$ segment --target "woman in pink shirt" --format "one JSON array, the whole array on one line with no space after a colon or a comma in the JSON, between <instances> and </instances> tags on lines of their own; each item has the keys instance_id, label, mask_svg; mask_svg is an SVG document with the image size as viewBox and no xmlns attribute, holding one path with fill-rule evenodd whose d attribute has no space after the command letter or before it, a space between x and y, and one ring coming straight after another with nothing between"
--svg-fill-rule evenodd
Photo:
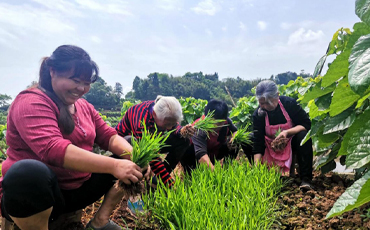
<instances>
[{"instance_id":1,"label":"woman in pink shirt","mask_svg":"<svg viewBox=\"0 0 370 230\"><path fill-rule=\"evenodd\" d=\"M120 158L124 151L131 152L132 148L122 137L118 136L114 128L109 127L102 119L92 105L81 97L89 91L90 85L98 78L98 67L84 50L78 47L69 45L64 45L57 48L50 57L44 58L41 66L38 86L23 91L16 97L9 110L6 139L9 146L7 152L8 158L2 163L2 170L3 176L0 180L1 210L4 217L15 224L23 230L33 229L48 230L48 223L62 214L81 209L94 202L105 194L105 199L93 219L89 222L87 227L94 229L121 229L118 225L109 220L109 216L123 196L123 192L113 186L117 178L127 184L138 182L143 177L141 168L129 160L129 156ZM102 148L114 153L116 157L109 157L92 153L94 142ZM147 175L149 177L149 169Z\"/></svg>"}]
</instances>

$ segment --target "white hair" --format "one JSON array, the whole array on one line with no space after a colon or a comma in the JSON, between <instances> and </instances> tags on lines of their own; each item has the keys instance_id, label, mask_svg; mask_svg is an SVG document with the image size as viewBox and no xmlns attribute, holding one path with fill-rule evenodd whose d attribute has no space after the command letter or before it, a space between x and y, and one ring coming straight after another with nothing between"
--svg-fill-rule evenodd
<instances>
[{"instance_id":1,"label":"white hair","mask_svg":"<svg viewBox=\"0 0 370 230\"><path fill-rule=\"evenodd\" d=\"M256 94L257 100L264 98L270 105L272 104L271 99L276 98L280 97L279 96L277 85L273 81L269 80L263 80L265 81L261 81L256 87ZM258 116L264 116L266 115L266 111L265 111L260 108L258 110Z\"/></svg>"},{"instance_id":2,"label":"white hair","mask_svg":"<svg viewBox=\"0 0 370 230\"><path fill-rule=\"evenodd\" d=\"M270 103L270 99L274 98L278 98L279 94L278 95L278 90L277 86L273 81L269 80L263 80L265 81L261 81L256 87L256 96L258 100L262 98L263 98Z\"/></svg>"},{"instance_id":3,"label":"white hair","mask_svg":"<svg viewBox=\"0 0 370 230\"><path fill-rule=\"evenodd\" d=\"M153 109L159 119L163 121L164 119L168 118L172 118L176 120L177 122L181 122L183 118L182 111L182 107L180 103L175 97L165 96L158 95L155 101L155 105L154 105Z\"/></svg>"}]
</instances>

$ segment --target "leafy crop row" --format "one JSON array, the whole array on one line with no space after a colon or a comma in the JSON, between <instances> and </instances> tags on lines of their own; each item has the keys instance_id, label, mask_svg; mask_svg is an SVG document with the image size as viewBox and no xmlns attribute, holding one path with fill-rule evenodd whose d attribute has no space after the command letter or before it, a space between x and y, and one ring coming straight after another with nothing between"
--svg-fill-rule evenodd
<instances>
[{"instance_id":1,"label":"leafy crop row","mask_svg":"<svg viewBox=\"0 0 370 230\"><path fill-rule=\"evenodd\" d=\"M156 191L144 196L143 200L154 216L160 223L168 229L266 229L270 229L275 219L274 209L277 198L277 194L281 190L282 184L278 170L270 170L264 165L259 165L251 168L249 164L234 161L223 166L216 162L215 171L211 171L206 165L200 165L200 167L193 171L192 176L186 175L183 181L177 178L174 187L171 189L164 186L158 186Z\"/></svg>"}]
</instances>

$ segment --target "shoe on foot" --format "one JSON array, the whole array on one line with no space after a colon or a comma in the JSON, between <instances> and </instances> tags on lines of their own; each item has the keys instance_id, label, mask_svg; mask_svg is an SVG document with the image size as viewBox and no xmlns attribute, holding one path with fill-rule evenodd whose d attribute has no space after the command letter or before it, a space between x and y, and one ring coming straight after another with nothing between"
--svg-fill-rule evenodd
<instances>
[{"instance_id":1,"label":"shoe on foot","mask_svg":"<svg viewBox=\"0 0 370 230\"><path fill-rule=\"evenodd\" d=\"M144 211L144 203L141 197L134 199L130 197L128 200L127 205L128 210L131 214L135 216L136 215L139 213L143 213Z\"/></svg>"},{"instance_id":2,"label":"shoe on foot","mask_svg":"<svg viewBox=\"0 0 370 230\"><path fill-rule=\"evenodd\" d=\"M311 180L302 179L302 181L299 187L302 191L306 191L313 190L314 188L311 183Z\"/></svg>"},{"instance_id":3,"label":"shoe on foot","mask_svg":"<svg viewBox=\"0 0 370 230\"><path fill-rule=\"evenodd\" d=\"M119 225L115 223L111 220L109 220L107 224L104 226L99 228L95 227L91 224L92 220L90 220L86 226L85 229L88 230L122 230L122 229Z\"/></svg>"}]
</instances>

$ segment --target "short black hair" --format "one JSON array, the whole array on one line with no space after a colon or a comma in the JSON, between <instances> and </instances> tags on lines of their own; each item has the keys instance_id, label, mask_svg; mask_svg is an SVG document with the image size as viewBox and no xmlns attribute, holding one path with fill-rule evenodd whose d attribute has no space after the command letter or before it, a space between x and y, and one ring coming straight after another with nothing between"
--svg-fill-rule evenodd
<instances>
[{"instance_id":1,"label":"short black hair","mask_svg":"<svg viewBox=\"0 0 370 230\"><path fill-rule=\"evenodd\" d=\"M228 108L227 104L223 101L214 99L211 99L208 103L205 108L205 115L208 115L208 113L214 111L213 118L218 119L227 119L228 115Z\"/></svg>"}]
</instances>

